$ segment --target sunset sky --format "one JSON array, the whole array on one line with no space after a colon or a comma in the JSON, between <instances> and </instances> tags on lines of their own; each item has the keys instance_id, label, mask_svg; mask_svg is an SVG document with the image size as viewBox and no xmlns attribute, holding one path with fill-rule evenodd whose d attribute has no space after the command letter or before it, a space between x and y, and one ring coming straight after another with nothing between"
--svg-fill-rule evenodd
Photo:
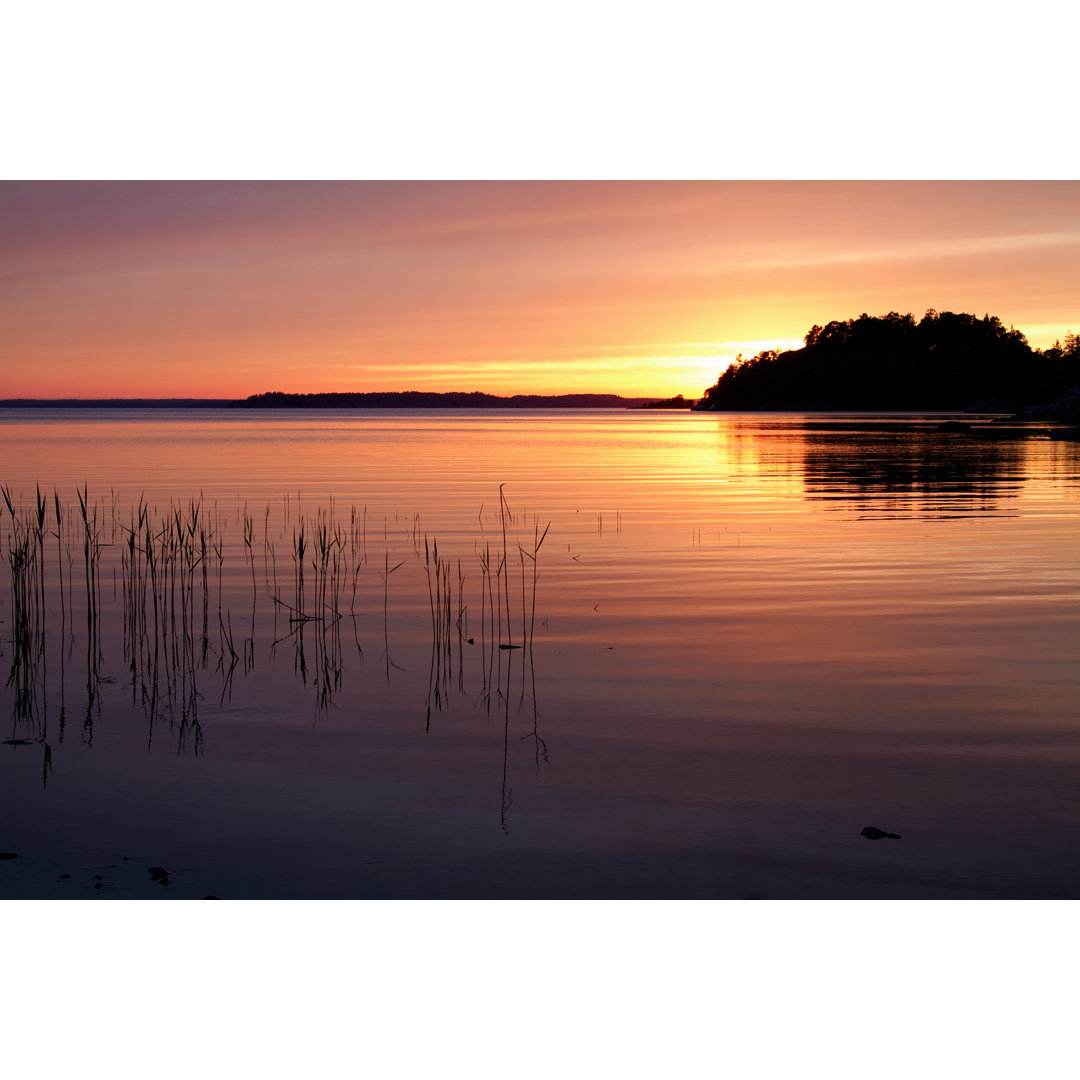
<instances>
[{"instance_id":1,"label":"sunset sky","mask_svg":"<svg viewBox=\"0 0 1080 1080\"><path fill-rule=\"evenodd\" d=\"M928 308L997 315L1041 347L1080 327L1080 183L1068 181L834 182L483 182L107 182L0 182L0 397L241 397L265 391L477 390L499 394L575 391L698 397L737 353L799 345L811 324L892 310L920 315Z\"/></svg>"}]
</instances>

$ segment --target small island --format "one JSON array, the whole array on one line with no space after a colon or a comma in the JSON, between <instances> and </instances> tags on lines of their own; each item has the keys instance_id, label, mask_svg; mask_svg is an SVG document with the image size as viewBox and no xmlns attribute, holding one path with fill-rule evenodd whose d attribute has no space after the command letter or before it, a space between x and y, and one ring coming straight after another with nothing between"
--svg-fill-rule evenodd
<instances>
[{"instance_id":1,"label":"small island","mask_svg":"<svg viewBox=\"0 0 1080 1080\"><path fill-rule=\"evenodd\" d=\"M997 316L929 311L918 321L910 314L867 315L810 328L800 350L766 350L749 359L739 356L693 408L705 411L956 411L1007 413L1050 400L1080 384L1080 337L1071 333L1048 349L1032 349L1022 333L1004 325Z\"/></svg>"},{"instance_id":2,"label":"small island","mask_svg":"<svg viewBox=\"0 0 1080 1080\"><path fill-rule=\"evenodd\" d=\"M656 400L650 400L643 403L641 407L647 409L657 409L668 410L689 409L693 408L696 403L693 399L686 399L681 393L671 398Z\"/></svg>"}]
</instances>

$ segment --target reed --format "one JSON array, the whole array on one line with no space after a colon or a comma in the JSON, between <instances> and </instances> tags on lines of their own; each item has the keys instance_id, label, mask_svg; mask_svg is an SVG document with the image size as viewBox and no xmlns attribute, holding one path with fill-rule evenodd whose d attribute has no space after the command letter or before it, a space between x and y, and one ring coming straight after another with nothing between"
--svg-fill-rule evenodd
<instances>
[{"instance_id":1,"label":"reed","mask_svg":"<svg viewBox=\"0 0 1080 1080\"><path fill-rule=\"evenodd\" d=\"M38 586L39 608L43 618L45 610L45 557L44 548L45 522L47 503L40 490L40 485L35 485L35 500L36 518L34 523L37 549L37 572L36 576Z\"/></svg>"},{"instance_id":2,"label":"reed","mask_svg":"<svg viewBox=\"0 0 1080 1080\"><path fill-rule=\"evenodd\" d=\"M252 585L252 595L253 609L257 599L257 589L255 573L254 540L254 518L248 515L245 503L243 519L243 541L247 554L247 560L250 566Z\"/></svg>"},{"instance_id":3,"label":"reed","mask_svg":"<svg viewBox=\"0 0 1080 1080\"><path fill-rule=\"evenodd\" d=\"M524 552L530 558L532 565L532 576L531 611L529 635L529 641L532 642L535 631L536 603L537 585L539 577L539 553L550 528L550 520L541 534L538 521L534 520L534 542L532 552Z\"/></svg>"},{"instance_id":4,"label":"reed","mask_svg":"<svg viewBox=\"0 0 1080 1080\"><path fill-rule=\"evenodd\" d=\"M273 549L270 522L271 510L269 501L265 505L264 518L263 543L264 573L264 582L267 588L270 589L270 559L273 555ZM276 563L275 565L275 592L276 590Z\"/></svg>"},{"instance_id":5,"label":"reed","mask_svg":"<svg viewBox=\"0 0 1080 1080\"><path fill-rule=\"evenodd\" d=\"M503 549L502 568L507 568L507 522L508 518L512 521L504 494L505 483L499 485L499 504L500 520L503 542ZM509 587L505 589L507 633L508 639L507 645L512 648L512 637L510 629Z\"/></svg>"},{"instance_id":6,"label":"reed","mask_svg":"<svg viewBox=\"0 0 1080 1080\"><path fill-rule=\"evenodd\" d=\"M389 667L394 666L390 657L388 625L388 590L390 575L404 565L403 561L398 563L393 567L389 567L389 551L384 551L384 570L381 575L384 586L383 620L384 634L384 646L386 661L386 671L387 679L389 683Z\"/></svg>"},{"instance_id":7,"label":"reed","mask_svg":"<svg viewBox=\"0 0 1080 1080\"><path fill-rule=\"evenodd\" d=\"M7 537L7 560L10 572L13 640L16 644L24 634L28 634L32 615L32 582L30 562L30 543L29 530L25 528L22 518L16 513L9 488L0 488L11 519L11 531Z\"/></svg>"},{"instance_id":8,"label":"reed","mask_svg":"<svg viewBox=\"0 0 1080 1080\"><path fill-rule=\"evenodd\" d=\"M11 591L14 708L19 722L44 722L47 698L35 688L44 685L45 619L50 597L60 593L62 662L69 614L78 608L78 587L71 588L81 547L87 618L85 742L92 742L101 710L103 624L111 626L122 649L132 704L141 703L151 732L162 724L197 751L203 746L196 696L207 671L218 673L222 701L232 693L235 670L253 673L258 665L256 623L261 604L272 602L276 628L265 636L272 651L281 639L295 641L297 673L313 690L317 716L333 704L345 673L339 622L351 612L358 657L365 655L356 613L362 607L361 572L368 558L367 507L351 507L346 520L332 498L324 507L302 508L300 492L262 506L263 537L255 535L258 513L239 501L226 509L199 496L171 501L159 511L142 494L134 504L122 508L115 490L102 500L82 484L67 504L55 487L49 498L38 485L24 496L0 484L0 536ZM529 648L535 635L540 555L550 528L533 519L531 535L522 536L524 512L512 507L501 484L497 520L490 505L479 513L481 536L471 542L479 573L466 573L466 563L447 539L423 531L420 514L384 519L382 563L383 627L387 680L393 666L389 642L390 580L410 559L389 556L404 540L422 560L428 591L432 655L431 701L437 709L447 699L456 670L458 689L465 694L466 654L478 604L483 698L490 711L492 695L506 696L492 673L499 651ZM279 594L274 536L287 538L291 528L294 581L290 605ZM229 612L251 578L251 629L238 641ZM210 635L209 607L216 576L218 634ZM289 632L278 639L277 609L288 612ZM262 548L265 590L257 582L257 541ZM114 581L112 594L101 586L102 573ZM47 553L47 536L55 537L56 549ZM61 686L61 735L64 718Z\"/></svg>"},{"instance_id":9,"label":"reed","mask_svg":"<svg viewBox=\"0 0 1080 1080\"><path fill-rule=\"evenodd\" d=\"M305 537L304 520L301 515L298 524L298 528L294 529L293 536L294 579L295 591L295 610L299 618L304 619L304 559L307 548Z\"/></svg>"}]
</instances>

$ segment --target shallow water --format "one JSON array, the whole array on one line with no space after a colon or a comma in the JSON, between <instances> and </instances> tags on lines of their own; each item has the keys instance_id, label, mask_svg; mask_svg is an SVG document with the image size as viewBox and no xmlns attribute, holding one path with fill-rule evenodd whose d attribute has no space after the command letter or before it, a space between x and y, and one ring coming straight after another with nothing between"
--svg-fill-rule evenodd
<instances>
[{"instance_id":1,"label":"shallow water","mask_svg":"<svg viewBox=\"0 0 1080 1080\"><path fill-rule=\"evenodd\" d=\"M1077 444L936 434L941 417L741 415L636 412L136 412L0 411L0 470L17 512L32 513L36 488L63 501L61 535L44 537L45 594L20 642L14 591L4 589L1 715L12 719L0 753L0 849L19 856L0 863L2 895L76 897L827 897L1072 897L1080 894L1080 725L1077 720L1079 454ZM128 565L126 535L143 499L162 577L151 585L145 558ZM90 621L78 496L85 485L101 550ZM192 521L193 565L165 570L164 533ZM333 537L322 593L316 533L322 523ZM308 545L301 591L292 552L302 521ZM8 574L14 524L5 505L0 535ZM902 835L900 841L859 836L867 824ZM168 868L168 886L149 879L150 866ZM446 576L432 583L436 542Z\"/></svg>"}]
</instances>

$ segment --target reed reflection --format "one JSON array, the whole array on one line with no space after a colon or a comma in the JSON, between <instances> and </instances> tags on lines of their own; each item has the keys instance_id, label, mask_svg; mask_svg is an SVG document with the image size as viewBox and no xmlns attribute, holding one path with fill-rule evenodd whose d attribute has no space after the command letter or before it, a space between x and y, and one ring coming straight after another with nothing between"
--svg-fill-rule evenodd
<instances>
[{"instance_id":1,"label":"reed reflection","mask_svg":"<svg viewBox=\"0 0 1080 1080\"><path fill-rule=\"evenodd\" d=\"M10 578L11 663L5 687L12 693L12 732L4 744L14 750L42 746L42 784L46 788L52 771L52 749L49 741L46 613L46 541L47 501L37 486L32 510L18 513L10 491L6 486L0 489L8 513L5 542ZM64 712L61 707L59 736L63 737ZM58 568L61 578L63 567L58 555Z\"/></svg>"},{"instance_id":2,"label":"reed reflection","mask_svg":"<svg viewBox=\"0 0 1080 1080\"><path fill-rule=\"evenodd\" d=\"M298 496L286 496L279 513L227 509L196 496L159 511L144 498L125 510L114 492L97 499L83 486L72 509L53 492L54 534L40 490L28 501L3 488L6 505L2 542L8 568L12 634L7 690L12 704L12 748L43 745L46 783L54 765L48 730L47 698L59 690L61 743L65 724L65 663L77 647L84 655L85 693L81 744L91 750L104 717L116 713L109 690L118 651L130 708L145 721L145 749L154 751L164 730L172 752L202 756L207 746L207 714L212 722L225 708L255 711L267 698L266 684L282 687L284 672L309 693L315 719L325 717L343 700L360 700L365 692L356 685L364 659L363 632L374 630L379 606L386 684L399 701L423 695L422 683L391 655L394 624L399 622L400 649L410 658L417 649L419 582L426 582L429 658L424 727L470 696L470 670L481 686L473 706L502 719L501 827L513 798L509 778L513 724L530 715L537 771L548 754L539 730L533 650L541 553L549 527L511 507L500 488L497 513L479 516L481 536L471 540L471 554L423 532L419 517L384 519L382 559L375 559L377 591L362 588L369 563L367 508L340 519L333 502L308 510ZM54 638L59 647L59 682L45 666ZM347 661L344 643L349 632L356 650ZM278 567L277 552L286 550L291 566ZM46 541L56 537L55 557L47 559ZM55 624L47 628L46 615L59 610ZM111 598L100 585L112 577Z\"/></svg>"},{"instance_id":3,"label":"reed reflection","mask_svg":"<svg viewBox=\"0 0 1080 1080\"><path fill-rule=\"evenodd\" d=\"M199 715L199 673L212 667L209 622L210 591L209 564L223 526L218 516L207 515L201 499L190 499L186 505L174 504L155 521L150 507L143 499L123 523L115 506L112 517L122 536L120 569L123 586L122 627L123 652L128 669L133 703L142 708L147 724L147 749L152 748L156 726L164 721L174 733L177 753L182 753L190 747L197 756L203 749L203 733ZM220 639L215 666L222 670L226 647L235 660L230 633L222 618L220 591L218 605Z\"/></svg>"},{"instance_id":4,"label":"reed reflection","mask_svg":"<svg viewBox=\"0 0 1080 1080\"><path fill-rule=\"evenodd\" d=\"M514 797L511 785L511 704L517 697L514 719L531 711L532 731L521 737L535 740L537 777L541 759L547 762L547 747L539 733L534 654L537 588L540 575L540 552L550 528L550 522L541 529L539 520L533 516L531 538L526 530L527 515L521 510L514 512L506 498L503 484L499 491L497 536L502 545L485 538L482 548L477 542L474 553L479 574L479 635L469 637L469 608L465 598L466 575L459 557L455 563L440 556L438 541L424 537L424 557L432 635L425 728L430 733L433 714L446 708L456 672L458 694L465 696L465 649L479 649L481 687L476 704L489 718L501 711L502 727L502 765L500 789L500 827L505 835L509 830L508 814ZM515 663L520 677L520 691L515 695ZM526 669L529 674L530 698L527 694ZM478 518L483 528L483 508Z\"/></svg>"},{"instance_id":5,"label":"reed reflection","mask_svg":"<svg viewBox=\"0 0 1080 1080\"><path fill-rule=\"evenodd\" d=\"M531 730L517 736L516 742L533 741L535 778L540 779L541 765L549 763L547 743L540 734L534 652L531 641L520 651L501 650L495 666L498 675L494 698L501 704L502 734L502 762L500 792L500 828L504 835L510 835L510 812L513 802L512 770L514 741L512 734L516 722L522 719L531 724ZM490 693L486 700L490 710L491 698ZM519 692L515 695L513 687L519 685ZM511 706L516 696L516 705Z\"/></svg>"}]
</instances>

